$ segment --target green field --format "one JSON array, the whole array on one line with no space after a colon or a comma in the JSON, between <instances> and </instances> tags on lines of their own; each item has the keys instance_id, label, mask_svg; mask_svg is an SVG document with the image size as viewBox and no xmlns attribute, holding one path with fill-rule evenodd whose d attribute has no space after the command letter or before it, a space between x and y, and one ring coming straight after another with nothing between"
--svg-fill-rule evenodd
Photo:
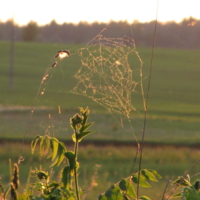
<instances>
[{"instance_id":1,"label":"green field","mask_svg":"<svg viewBox=\"0 0 200 200\"><path fill-rule=\"evenodd\" d=\"M95 122L91 129L95 131L88 139L90 143L94 142L94 145L80 147L80 160L81 164L80 177L80 184L83 189L89 188L92 182L91 177L94 177L96 166L99 166L96 179L97 184L85 199L93 199L103 192L113 183L130 174L132 162L135 154L136 146L109 146L102 147L102 145L121 141L125 145L135 143L135 135L140 142L143 125L144 114L141 108L142 100L140 93L133 94L132 104L138 109L131 114L130 122L127 117L115 113L111 113L106 109L90 99L80 95L75 95L70 92L76 84L74 76L81 66L81 62L74 52L81 47L74 45L24 43L16 42L15 48L13 89L9 89L9 79L10 43L1 41L0 46L0 91L1 95L0 102L0 141L7 140L6 144L1 144L0 153L1 162L0 175L4 184L9 181L8 159L11 158L16 163L20 151L22 138L26 135L25 142L29 143L37 134L43 135L48 134L58 137L63 140L71 140L72 131L68 120L77 112L79 106L85 107L89 106L91 113L89 120ZM153 198L158 197L162 194L168 179L172 180L178 176L184 174L199 158L199 150L195 149L200 143L200 105L199 78L200 70L199 65L200 61L199 52L195 50L156 49L152 77L147 119L144 154L142 167L155 169L164 177L158 185L154 184L155 190L147 190L146 194ZM38 167L41 163L47 170L50 163L31 155L29 145L24 145L22 153L26 160L20 166L22 172L21 183L25 185L30 167ZM143 84L146 92L151 55L151 49L145 48L137 48L143 62ZM59 62L58 66L50 70L46 84L40 84L46 71L53 63L56 52L62 49L69 49L72 56ZM54 177L59 177L59 168L55 168ZM139 67L139 62L134 59L129 62ZM40 92L44 91L44 95L37 95L38 89L41 85ZM198 172L198 166L190 173L193 175ZM61 107L61 115L57 111L57 106ZM33 115L30 113L35 103ZM95 146L99 140L101 146ZM194 180L198 177L194 176Z\"/></svg>"},{"instance_id":2,"label":"green field","mask_svg":"<svg viewBox=\"0 0 200 200\"><path fill-rule=\"evenodd\" d=\"M74 76L80 67L81 62L78 56L74 55L75 51L81 47L74 45L70 45L31 43L24 43L16 42L15 48L13 89L9 89L9 79L10 43L1 41L0 44L0 89L1 93L0 106L0 133L2 138L22 138L25 132L28 138L32 138L37 134L44 134L44 132L49 132L58 136L66 139L70 138L71 130L69 126L69 118L78 111L77 107L81 106L84 107L89 106L91 113L91 120L95 122L94 128L95 132L90 139L97 140L121 140L126 141L134 138L132 128L139 141L140 140L144 114L141 108L142 100L140 93L133 96L132 103L138 110L131 115L131 128L127 118L113 113L109 113L106 109L90 99L83 96L70 93L77 82ZM145 140L147 142L182 144L198 144L200 140L200 136L199 132L200 128L200 106L199 102L200 96L199 87L200 59L197 50L156 49L155 49L155 54L148 108L146 135ZM51 69L46 83L41 85L41 91L44 91L44 95L36 95L41 82L46 70L52 65L56 52L61 49L67 49L71 51L72 56L61 60L56 68ZM137 48L143 62L143 84L145 89L147 86L149 69L151 57L151 49L145 48ZM130 62L139 69L139 63L134 57ZM36 102L36 108L29 122L31 108ZM63 114L57 114L57 108L59 104ZM26 131L27 123L29 123L28 131ZM123 127L120 126L122 120L123 122ZM51 114L51 119L48 118L49 114Z\"/></svg>"}]
</instances>

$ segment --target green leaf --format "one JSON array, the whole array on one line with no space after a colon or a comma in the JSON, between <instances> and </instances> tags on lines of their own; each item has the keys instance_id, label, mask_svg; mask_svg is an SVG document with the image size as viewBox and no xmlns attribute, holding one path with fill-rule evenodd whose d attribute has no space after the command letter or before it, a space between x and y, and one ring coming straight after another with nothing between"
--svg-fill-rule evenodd
<instances>
[{"instance_id":1,"label":"green leaf","mask_svg":"<svg viewBox=\"0 0 200 200\"><path fill-rule=\"evenodd\" d=\"M59 186L59 183L58 183L54 181L55 182L53 182L48 185L49 189L51 187L55 188Z\"/></svg>"},{"instance_id":2,"label":"green leaf","mask_svg":"<svg viewBox=\"0 0 200 200\"><path fill-rule=\"evenodd\" d=\"M182 192L181 192L179 193L178 193L172 196L172 198L181 197L182 196Z\"/></svg>"},{"instance_id":3,"label":"green leaf","mask_svg":"<svg viewBox=\"0 0 200 200\"><path fill-rule=\"evenodd\" d=\"M132 180L133 182L137 184L138 184L139 181L139 184L143 187L151 187L151 185L147 182L145 177L143 177L140 173L140 180L138 177L138 173L134 174L133 173Z\"/></svg>"},{"instance_id":4,"label":"green leaf","mask_svg":"<svg viewBox=\"0 0 200 200\"><path fill-rule=\"evenodd\" d=\"M73 142L76 142L76 134L72 134L72 138ZM78 143L79 142L83 139L80 139L82 138L78 139Z\"/></svg>"},{"instance_id":5,"label":"green leaf","mask_svg":"<svg viewBox=\"0 0 200 200\"><path fill-rule=\"evenodd\" d=\"M49 175L47 175L49 174L44 171L38 171L37 173L37 177L40 181L41 180L43 179L48 180Z\"/></svg>"},{"instance_id":6,"label":"green leaf","mask_svg":"<svg viewBox=\"0 0 200 200\"><path fill-rule=\"evenodd\" d=\"M60 165L64 158L65 158L64 154L66 151L66 149L64 143L60 142L59 141L58 154L59 155L58 158L57 165Z\"/></svg>"},{"instance_id":7,"label":"green leaf","mask_svg":"<svg viewBox=\"0 0 200 200\"><path fill-rule=\"evenodd\" d=\"M136 198L136 194L133 186L131 183L128 185L127 195L132 196L130 197Z\"/></svg>"},{"instance_id":8,"label":"green leaf","mask_svg":"<svg viewBox=\"0 0 200 200\"><path fill-rule=\"evenodd\" d=\"M158 182L157 178L155 177L153 173L146 169L142 169L141 172L142 175L148 180L149 180L153 181Z\"/></svg>"},{"instance_id":9,"label":"green leaf","mask_svg":"<svg viewBox=\"0 0 200 200\"><path fill-rule=\"evenodd\" d=\"M84 132L80 132L77 136L78 140L78 142L81 142L82 138L94 132L92 131L88 131ZM77 138L76 140L76 134L74 134L76 133L72 134L72 138L73 142L76 142Z\"/></svg>"},{"instance_id":10,"label":"green leaf","mask_svg":"<svg viewBox=\"0 0 200 200\"><path fill-rule=\"evenodd\" d=\"M60 142L58 144L58 148L56 157L54 158L53 162L50 167L54 166L55 165L60 165L64 158L65 158L64 154L66 150L64 144Z\"/></svg>"},{"instance_id":11,"label":"green leaf","mask_svg":"<svg viewBox=\"0 0 200 200\"><path fill-rule=\"evenodd\" d=\"M93 122L90 123L83 126L82 127L80 130L80 132L84 132L86 130L95 123Z\"/></svg>"},{"instance_id":12,"label":"green leaf","mask_svg":"<svg viewBox=\"0 0 200 200\"><path fill-rule=\"evenodd\" d=\"M67 157L67 158L69 162L70 169L75 169L76 167L75 155L74 152L70 151L68 151L64 153L64 156Z\"/></svg>"},{"instance_id":13,"label":"green leaf","mask_svg":"<svg viewBox=\"0 0 200 200\"><path fill-rule=\"evenodd\" d=\"M187 199L185 200L200 200L200 196L196 190L193 186L188 186L183 189L183 194L181 195Z\"/></svg>"},{"instance_id":14,"label":"green leaf","mask_svg":"<svg viewBox=\"0 0 200 200\"><path fill-rule=\"evenodd\" d=\"M40 138L40 136L38 134L33 141L32 139L31 146L31 151L33 155L34 153L37 142Z\"/></svg>"},{"instance_id":15,"label":"green leaf","mask_svg":"<svg viewBox=\"0 0 200 200\"><path fill-rule=\"evenodd\" d=\"M108 199L104 194L103 196L102 194L98 196L98 200L108 200Z\"/></svg>"},{"instance_id":16,"label":"green leaf","mask_svg":"<svg viewBox=\"0 0 200 200\"><path fill-rule=\"evenodd\" d=\"M130 184L129 182L127 185L127 181L124 179L122 179L119 184L120 189L123 191L127 191L128 187L127 188L128 184Z\"/></svg>"},{"instance_id":17,"label":"green leaf","mask_svg":"<svg viewBox=\"0 0 200 200\"><path fill-rule=\"evenodd\" d=\"M123 197L121 193L120 192L120 188L118 186L112 185L105 193L104 195L106 196L108 200L123 200Z\"/></svg>"},{"instance_id":18,"label":"green leaf","mask_svg":"<svg viewBox=\"0 0 200 200\"><path fill-rule=\"evenodd\" d=\"M56 188L52 190L52 194L56 195L58 197L55 199L59 198L57 199L62 199L60 197L61 193L60 195L61 190L58 188Z\"/></svg>"},{"instance_id":19,"label":"green leaf","mask_svg":"<svg viewBox=\"0 0 200 200\"><path fill-rule=\"evenodd\" d=\"M51 146L52 155L51 153L52 161L56 158L58 150L58 145L59 147L58 140L55 138L51 138L51 144L50 142Z\"/></svg>"},{"instance_id":20,"label":"green leaf","mask_svg":"<svg viewBox=\"0 0 200 200\"><path fill-rule=\"evenodd\" d=\"M110 188L105 192L105 196L109 198L113 197L112 196L112 188ZM111 187L112 187L112 186L111 185Z\"/></svg>"},{"instance_id":21,"label":"green leaf","mask_svg":"<svg viewBox=\"0 0 200 200\"><path fill-rule=\"evenodd\" d=\"M44 138L46 145L46 150L49 151L50 147L50 140L48 135L45 135Z\"/></svg>"},{"instance_id":22,"label":"green leaf","mask_svg":"<svg viewBox=\"0 0 200 200\"><path fill-rule=\"evenodd\" d=\"M195 186L193 187L198 191L200 188L200 181L199 180L195 181L195 183L191 186Z\"/></svg>"},{"instance_id":23,"label":"green leaf","mask_svg":"<svg viewBox=\"0 0 200 200\"><path fill-rule=\"evenodd\" d=\"M74 189L71 188L67 189L63 187L59 187L62 189L63 193L67 198L64 199L69 200L76 200L76 195Z\"/></svg>"},{"instance_id":24,"label":"green leaf","mask_svg":"<svg viewBox=\"0 0 200 200\"><path fill-rule=\"evenodd\" d=\"M57 164L56 162L57 166L59 166L61 164L65 157L64 155L64 151L62 151L59 156L57 160Z\"/></svg>"},{"instance_id":25,"label":"green leaf","mask_svg":"<svg viewBox=\"0 0 200 200\"><path fill-rule=\"evenodd\" d=\"M74 134L76 133L72 134L72 140L75 144L76 140L76 134Z\"/></svg>"},{"instance_id":26,"label":"green leaf","mask_svg":"<svg viewBox=\"0 0 200 200\"><path fill-rule=\"evenodd\" d=\"M148 197L146 196L142 196L140 197L139 198L139 199L144 200L152 200Z\"/></svg>"},{"instance_id":27,"label":"green leaf","mask_svg":"<svg viewBox=\"0 0 200 200\"><path fill-rule=\"evenodd\" d=\"M92 131L85 131L87 132L82 132L79 134L78 135L78 142L80 142L82 138L94 132Z\"/></svg>"},{"instance_id":28,"label":"green leaf","mask_svg":"<svg viewBox=\"0 0 200 200\"><path fill-rule=\"evenodd\" d=\"M149 169L147 170L154 174L155 177L157 178L161 178L163 177L159 174L158 173L156 170Z\"/></svg>"},{"instance_id":29,"label":"green leaf","mask_svg":"<svg viewBox=\"0 0 200 200\"><path fill-rule=\"evenodd\" d=\"M63 184L66 189L69 189L71 185L69 184L71 184L71 180L70 167L69 166L65 166L62 172L62 178L61 176L62 182Z\"/></svg>"},{"instance_id":30,"label":"green leaf","mask_svg":"<svg viewBox=\"0 0 200 200\"><path fill-rule=\"evenodd\" d=\"M126 192L126 194L134 198L136 198L136 194L134 188L133 189L133 185L131 181L130 179L130 181L125 179L122 179L119 184L119 186L121 190Z\"/></svg>"},{"instance_id":31,"label":"green leaf","mask_svg":"<svg viewBox=\"0 0 200 200\"><path fill-rule=\"evenodd\" d=\"M75 159L75 155L73 151L68 151L63 154L68 158L66 159L70 160Z\"/></svg>"},{"instance_id":32,"label":"green leaf","mask_svg":"<svg viewBox=\"0 0 200 200\"><path fill-rule=\"evenodd\" d=\"M62 147L63 151L66 151L66 148L64 143L63 142L59 142L59 145Z\"/></svg>"},{"instance_id":33,"label":"green leaf","mask_svg":"<svg viewBox=\"0 0 200 200\"><path fill-rule=\"evenodd\" d=\"M191 186L190 182L188 180L181 176L179 176L174 182L173 180L173 184L183 187L187 186Z\"/></svg>"},{"instance_id":34,"label":"green leaf","mask_svg":"<svg viewBox=\"0 0 200 200\"><path fill-rule=\"evenodd\" d=\"M40 156L42 156L44 151L44 137L40 137Z\"/></svg>"}]
</instances>

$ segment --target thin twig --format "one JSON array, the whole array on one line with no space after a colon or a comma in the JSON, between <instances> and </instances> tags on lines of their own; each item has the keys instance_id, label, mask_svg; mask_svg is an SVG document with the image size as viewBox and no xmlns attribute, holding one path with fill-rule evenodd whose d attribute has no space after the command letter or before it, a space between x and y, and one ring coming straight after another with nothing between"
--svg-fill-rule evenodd
<instances>
[{"instance_id":1,"label":"thin twig","mask_svg":"<svg viewBox=\"0 0 200 200\"><path fill-rule=\"evenodd\" d=\"M167 189L169 184L169 180L168 180L166 185L162 196L162 200L164 200L166 192Z\"/></svg>"},{"instance_id":2,"label":"thin twig","mask_svg":"<svg viewBox=\"0 0 200 200\"><path fill-rule=\"evenodd\" d=\"M158 4L159 0L157 2L157 8L155 24L154 31L153 43L152 50L151 58L150 69L148 82L148 86L146 98L146 103L144 113L144 120L142 134L142 138L140 146L140 150L139 165L138 179L137 190L137 199L139 196L139 187L140 177L140 173L142 165L142 157L144 141L146 127L147 115L148 107L148 103L150 91L151 79L153 66L154 54L155 47L156 41L157 24L158 14Z\"/></svg>"}]
</instances>

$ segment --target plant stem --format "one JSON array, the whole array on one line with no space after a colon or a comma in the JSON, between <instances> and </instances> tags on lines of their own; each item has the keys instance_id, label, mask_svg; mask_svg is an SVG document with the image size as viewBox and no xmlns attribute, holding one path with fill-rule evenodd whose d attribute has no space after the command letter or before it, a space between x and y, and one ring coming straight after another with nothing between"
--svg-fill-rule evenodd
<instances>
[{"instance_id":1,"label":"plant stem","mask_svg":"<svg viewBox=\"0 0 200 200\"><path fill-rule=\"evenodd\" d=\"M138 181L137 188L137 200L139 196L139 190L140 184L139 186L140 179L140 175L142 164L143 148L145 135L146 129L147 114L148 110L148 105L150 90L151 81L153 65L154 57L154 53L156 41L157 26L158 22L158 6L159 0L157 0L157 8L155 24L154 29L153 43L151 59L149 75L148 83L147 88L146 100L145 104L144 117L143 128L142 133L142 137L140 146L140 150L139 165Z\"/></svg>"},{"instance_id":2,"label":"plant stem","mask_svg":"<svg viewBox=\"0 0 200 200\"><path fill-rule=\"evenodd\" d=\"M75 186L76 192L77 200L81 200L80 199L78 188L78 178L77 174L77 170L76 166L74 170L75 180ZM75 162L77 162L78 147L78 139L77 134L78 134L76 130L75 128L75 131L76 139L74 152L75 154Z\"/></svg>"}]
</instances>

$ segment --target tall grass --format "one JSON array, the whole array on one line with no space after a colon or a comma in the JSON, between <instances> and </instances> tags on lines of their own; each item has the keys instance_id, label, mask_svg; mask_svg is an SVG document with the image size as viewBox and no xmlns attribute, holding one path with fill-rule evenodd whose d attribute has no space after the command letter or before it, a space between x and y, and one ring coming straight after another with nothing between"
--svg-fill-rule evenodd
<instances>
[{"instance_id":1,"label":"tall grass","mask_svg":"<svg viewBox=\"0 0 200 200\"><path fill-rule=\"evenodd\" d=\"M103 192L112 184L118 181L123 177L129 176L131 169L132 160L129 158L135 155L135 147L119 147L121 148L110 146L81 146L80 144L79 151L79 160L81 164L81 168L79 176L79 180L81 187L87 191L92 182L92 177L94 177L96 184L90 192L88 198L95 199L97 195ZM162 146L153 148L145 147L143 157L143 168L155 169L164 177L157 183L153 184L152 188L145 190L145 194L153 199L157 198L164 190L168 179L173 180L178 176L183 175L191 166L191 164L196 162L200 155L200 151L197 149L182 147L183 148ZM23 153L24 155L25 161L20 163L20 183L21 181L20 191L23 192L23 188L25 187L30 168L39 167L42 165L43 169L51 171L49 167L50 161L40 158L39 153L32 155L31 154L29 145L25 145ZM9 164L8 161L9 157L13 161L17 160L19 149L19 143L10 143L8 144L2 144L0 150L1 160L0 171L0 175L2 179L2 183L4 184L8 183L10 176L8 168ZM59 180L61 167L65 165L64 164L53 169L53 178ZM194 170L191 175L193 175L198 172L198 165ZM196 180L200 176L193 176L191 180ZM73 148L72 146L66 146L69 150ZM89 179L85 177L91 177Z\"/></svg>"}]
</instances>

